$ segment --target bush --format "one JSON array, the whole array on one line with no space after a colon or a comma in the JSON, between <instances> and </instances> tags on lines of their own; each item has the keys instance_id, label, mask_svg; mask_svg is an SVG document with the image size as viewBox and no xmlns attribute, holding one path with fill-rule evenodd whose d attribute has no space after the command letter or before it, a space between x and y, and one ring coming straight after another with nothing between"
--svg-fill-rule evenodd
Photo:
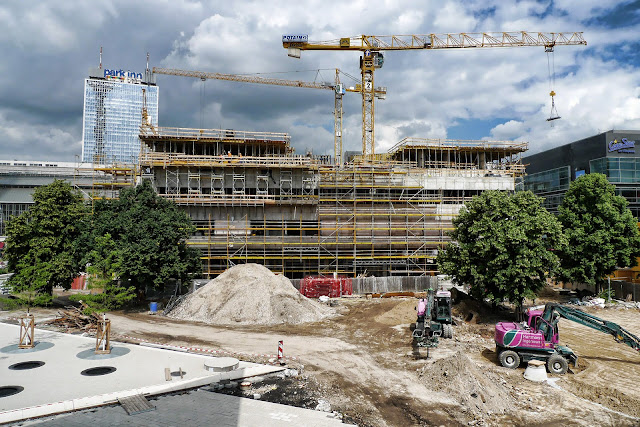
<instances>
[{"instance_id":1,"label":"bush","mask_svg":"<svg viewBox=\"0 0 640 427\"><path fill-rule=\"evenodd\" d=\"M72 301L76 302L83 301L88 307L84 309L86 315L92 314L94 311L100 313L120 308L124 306L136 297L135 287L131 287L127 288L117 283L111 282L104 284L103 292L96 294L72 295L68 298Z\"/></svg>"},{"instance_id":2,"label":"bush","mask_svg":"<svg viewBox=\"0 0 640 427\"><path fill-rule=\"evenodd\" d=\"M605 299L606 302L610 301L615 297L615 293L613 289L605 288L600 291L597 296L601 298Z\"/></svg>"},{"instance_id":3,"label":"bush","mask_svg":"<svg viewBox=\"0 0 640 427\"><path fill-rule=\"evenodd\" d=\"M25 307L24 301L18 298L5 296L1 296L0 299L0 310L5 311L11 311L19 309Z\"/></svg>"}]
</instances>

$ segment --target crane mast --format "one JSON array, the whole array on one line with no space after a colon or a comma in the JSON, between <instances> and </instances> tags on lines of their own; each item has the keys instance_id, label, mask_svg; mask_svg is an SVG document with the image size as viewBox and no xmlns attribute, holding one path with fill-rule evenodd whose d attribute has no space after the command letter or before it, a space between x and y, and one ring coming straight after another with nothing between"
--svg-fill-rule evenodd
<instances>
[{"instance_id":1,"label":"crane mast","mask_svg":"<svg viewBox=\"0 0 640 427\"><path fill-rule=\"evenodd\" d=\"M332 90L334 94L334 159L337 165L342 163L342 118L343 114L342 105L342 97L347 92L361 92L361 87L347 88L339 80L340 69L335 69L335 80L333 84L327 83L307 82L303 81L272 78L266 78L253 75L243 75L198 71L153 67L153 73L159 74L197 78L203 80L212 79L261 84L328 90ZM381 87L373 89L375 96L383 100L386 95L386 88Z\"/></svg>"},{"instance_id":2,"label":"crane mast","mask_svg":"<svg viewBox=\"0 0 640 427\"><path fill-rule=\"evenodd\" d=\"M562 33L551 33L518 31L520 32L473 33L373 36L362 35L326 41L309 42L308 35L284 35L282 39L283 47L287 49L289 57L300 58L302 50L346 51L358 51L363 53L360 59L362 98L362 144L363 158L373 159L375 142L375 115L374 70L383 66L384 60L382 51L480 48L542 46L546 48L563 45L587 45L582 32Z\"/></svg>"}]
</instances>

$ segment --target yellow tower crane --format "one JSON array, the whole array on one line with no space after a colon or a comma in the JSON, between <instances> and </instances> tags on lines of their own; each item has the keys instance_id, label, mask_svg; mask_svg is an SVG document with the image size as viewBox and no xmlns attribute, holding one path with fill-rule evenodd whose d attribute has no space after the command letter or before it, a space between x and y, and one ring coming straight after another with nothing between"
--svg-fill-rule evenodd
<instances>
[{"instance_id":1,"label":"yellow tower crane","mask_svg":"<svg viewBox=\"0 0 640 427\"><path fill-rule=\"evenodd\" d=\"M290 57L300 58L301 50L348 51L358 51L363 53L360 59L362 94L362 146L363 158L373 158L374 152L374 70L382 67L384 60L382 51L452 49L510 47L543 46L547 48L562 45L587 45L582 32L564 33L520 32L472 33L410 35L372 36L363 35L326 41L309 42L308 35L284 35L282 39L283 47L287 49Z\"/></svg>"},{"instance_id":2,"label":"yellow tower crane","mask_svg":"<svg viewBox=\"0 0 640 427\"><path fill-rule=\"evenodd\" d=\"M360 83L354 87L346 87L340 81L339 75L341 71L338 69L335 70L335 79L333 84L326 83L308 82L302 81L260 77L253 75L242 75L172 69L153 67L153 73L159 74L198 78L202 80L212 79L251 83L318 89L327 90L331 90L335 93L334 100L334 160L336 164L342 164L342 96L347 92L363 92ZM386 88L382 87L378 87L371 91L374 97L381 99L385 99L386 95Z\"/></svg>"}]
</instances>

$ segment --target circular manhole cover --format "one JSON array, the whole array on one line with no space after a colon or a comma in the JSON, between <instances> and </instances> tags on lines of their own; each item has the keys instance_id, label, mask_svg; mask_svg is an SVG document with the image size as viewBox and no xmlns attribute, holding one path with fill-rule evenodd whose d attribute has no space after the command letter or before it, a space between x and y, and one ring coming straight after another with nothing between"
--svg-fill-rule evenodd
<instances>
[{"instance_id":1,"label":"circular manhole cover","mask_svg":"<svg viewBox=\"0 0 640 427\"><path fill-rule=\"evenodd\" d=\"M104 367L96 367L87 369L81 372L81 375L88 376L99 376L109 374L116 371L115 367L102 366Z\"/></svg>"},{"instance_id":2,"label":"circular manhole cover","mask_svg":"<svg viewBox=\"0 0 640 427\"><path fill-rule=\"evenodd\" d=\"M10 370L25 370L37 368L42 366L46 363L42 361L25 361L27 362L22 362L14 364L10 366L9 367Z\"/></svg>"},{"instance_id":3,"label":"circular manhole cover","mask_svg":"<svg viewBox=\"0 0 640 427\"><path fill-rule=\"evenodd\" d=\"M15 394L19 393L24 390L24 388L20 386L0 386L0 398L11 396Z\"/></svg>"}]
</instances>

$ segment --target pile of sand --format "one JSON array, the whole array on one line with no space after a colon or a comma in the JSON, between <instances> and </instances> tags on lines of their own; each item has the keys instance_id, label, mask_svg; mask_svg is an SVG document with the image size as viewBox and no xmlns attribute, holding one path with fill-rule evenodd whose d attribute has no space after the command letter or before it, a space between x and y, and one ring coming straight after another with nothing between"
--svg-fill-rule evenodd
<instances>
[{"instance_id":1,"label":"pile of sand","mask_svg":"<svg viewBox=\"0 0 640 427\"><path fill-rule=\"evenodd\" d=\"M467 411L476 415L503 414L514 405L513 399L496 378L492 377L480 369L463 352L458 352L452 356L438 360L424 368L421 375L424 384L431 389L445 392L456 399Z\"/></svg>"},{"instance_id":2,"label":"pile of sand","mask_svg":"<svg viewBox=\"0 0 640 427\"><path fill-rule=\"evenodd\" d=\"M242 264L231 268L190 295L169 313L169 317L221 325L255 325L294 324L319 321L334 312L331 308L311 300L300 294L287 278L281 275L276 275L262 265L254 264Z\"/></svg>"}]
</instances>

